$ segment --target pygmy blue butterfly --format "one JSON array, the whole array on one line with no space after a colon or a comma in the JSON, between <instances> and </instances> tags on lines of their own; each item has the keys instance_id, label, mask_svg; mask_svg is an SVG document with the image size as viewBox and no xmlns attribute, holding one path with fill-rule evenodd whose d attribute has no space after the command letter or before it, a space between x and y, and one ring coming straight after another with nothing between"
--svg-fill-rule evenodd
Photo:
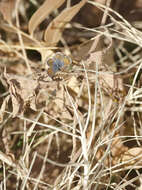
<instances>
[{"instance_id":1,"label":"pygmy blue butterfly","mask_svg":"<svg viewBox=\"0 0 142 190\"><path fill-rule=\"evenodd\" d=\"M46 62L46 63L49 67L47 71L48 75L54 80L54 79L57 80L58 80L58 76L58 75L60 76L60 73L66 71L67 71L67 70L71 64L72 62L71 58L70 57L65 55L65 54L59 52L57 53L52 57L47 59ZM61 77L59 77L60 78L59 81L61 78Z\"/></svg>"}]
</instances>

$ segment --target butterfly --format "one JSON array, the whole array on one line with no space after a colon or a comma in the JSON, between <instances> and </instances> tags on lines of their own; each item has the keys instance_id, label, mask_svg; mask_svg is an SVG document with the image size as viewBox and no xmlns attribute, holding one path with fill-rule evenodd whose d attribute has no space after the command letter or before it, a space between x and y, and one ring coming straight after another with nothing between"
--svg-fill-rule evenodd
<instances>
[{"instance_id":1,"label":"butterfly","mask_svg":"<svg viewBox=\"0 0 142 190\"><path fill-rule=\"evenodd\" d=\"M46 63L49 67L47 71L47 72L49 76L50 77L54 80L62 80L63 73L69 70L69 69L71 65L72 61L70 57L60 52L58 52L52 57L47 59L46 62Z\"/></svg>"}]
</instances>

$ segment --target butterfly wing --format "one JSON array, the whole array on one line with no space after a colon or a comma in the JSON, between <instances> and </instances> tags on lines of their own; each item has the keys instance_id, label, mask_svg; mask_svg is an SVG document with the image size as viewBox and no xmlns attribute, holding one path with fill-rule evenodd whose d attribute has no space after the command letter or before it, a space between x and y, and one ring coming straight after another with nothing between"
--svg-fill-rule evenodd
<instances>
[{"instance_id":1,"label":"butterfly wing","mask_svg":"<svg viewBox=\"0 0 142 190\"><path fill-rule=\"evenodd\" d=\"M65 71L67 67L69 67L71 65L72 61L70 57L65 55L66 54L61 53L57 52L59 53L56 53L54 58L57 60L60 60L59 67L60 65L60 70Z\"/></svg>"},{"instance_id":2,"label":"butterfly wing","mask_svg":"<svg viewBox=\"0 0 142 190\"><path fill-rule=\"evenodd\" d=\"M58 78L57 75L60 76L63 71L67 71L70 66L72 62L71 58L67 56L62 53L58 52L59 53L56 53L53 57L48 59L47 62L47 63L49 67L47 72L50 77L53 78Z\"/></svg>"},{"instance_id":3,"label":"butterfly wing","mask_svg":"<svg viewBox=\"0 0 142 190\"><path fill-rule=\"evenodd\" d=\"M53 62L55 61L51 58L49 58L46 62L49 67L47 71L48 75L52 78L55 74L53 67Z\"/></svg>"}]
</instances>

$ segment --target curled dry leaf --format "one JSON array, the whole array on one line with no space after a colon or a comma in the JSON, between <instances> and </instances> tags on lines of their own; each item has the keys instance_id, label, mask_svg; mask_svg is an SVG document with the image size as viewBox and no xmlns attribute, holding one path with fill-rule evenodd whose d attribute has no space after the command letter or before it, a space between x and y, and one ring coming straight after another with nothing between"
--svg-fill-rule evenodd
<instances>
[{"instance_id":1,"label":"curled dry leaf","mask_svg":"<svg viewBox=\"0 0 142 190\"><path fill-rule=\"evenodd\" d=\"M99 79L101 86L105 87L103 88L109 88L114 90L112 91L124 91L123 82L121 78L116 76L112 73L113 74L107 73L101 73L100 72L99 77L100 81Z\"/></svg>"},{"instance_id":2,"label":"curled dry leaf","mask_svg":"<svg viewBox=\"0 0 142 190\"><path fill-rule=\"evenodd\" d=\"M77 94L79 93L79 89L78 82L76 78L77 77L72 76L69 81L68 83L68 87L71 89Z\"/></svg>"},{"instance_id":3,"label":"curled dry leaf","mask_svg":"<svg viewBox=\"0 0 142 190\"><path fill-rule=\"evenodd\" d=\"M132 165L138 163L136 164L141 166L142 164L142 148L140 147L134 147L136 148L132 148L127 151L122 155L121 160L123 162L125 162L125 165Z\"/></svg>"},{"instance_id":4,"label":"curled dry leaf","mask_svg":"<svg viewBox=\"0 0 142 190\"><path fill-rule=\"evenodd\" d=\"M34 13L29 22L29 26L28 26L30 34L33 35L33 33L38 25L54 10L61 6L65 1L66 0L46 0L40 8Z\"/></svg>"},{"instance_id":5,"label":"curled dry leaf","mask_svg":"<svg viewBox=\"0 0 142 190\"><path fill-rule=\"evenodd\" d=\"M47 43L47 45L55 45L59 41L61 37L62 31L67 23L75 16L84 5L86 2L86 0L82 0L81 2L74 6L69 8L67 8L58 16L50 23L46 30L44 35L44 39Z\"/></svg>"},{"instance_id":6,"label":"curled dry leaf","mask_svg":"<svg viewBox=\"0 0 142 190\"><path fill-rule=\"evenodd\" d=\"M123 85L123 81L121 77L115 76L114 74L106 73L102 73L104 74L99 74L99 81L101 86L106 94L114 100L117 101L122 100L125 94L124 86Z\"/></svg>"},{"instance_id":7,"label":"curled dry leaf","mask_svg":"<svg viewBox=\"0 0 142 190\"><path fill-rule=\"evenodd\" d=\"M7 96L4 100L1 106L0 111L0 123L4 122L3 121L4 112L6 108L6 106L9 100L10 96Z\"/></svg>"},{"instance_id":8,"label":"curled dry leaf","mask_svg":"<svg viewBox=\"0 0 142 190\"><path fill-rule=\"evenodd\" d=\"M14 167L15 169L16 165L13 161L10 156L8 156L2 152L0 150L0 160L10 166Z\"/></svg>"},{"instance_id":9,"label":"curled dry leaf","mask_svg":"<svg viewBox=\"0 0 142 190\"><path fill-rule=\"evenodd\" d=\"M11 75L4 73L4 77L9 87L9 92L11 97L13 109L13 117L24 112L24 109L27 104L34 110L36 110L35 99L36 99L35 92L38 86L38 82L35 80L28 78L23 77L21 76Z\"/></svg>"}]
</instances>

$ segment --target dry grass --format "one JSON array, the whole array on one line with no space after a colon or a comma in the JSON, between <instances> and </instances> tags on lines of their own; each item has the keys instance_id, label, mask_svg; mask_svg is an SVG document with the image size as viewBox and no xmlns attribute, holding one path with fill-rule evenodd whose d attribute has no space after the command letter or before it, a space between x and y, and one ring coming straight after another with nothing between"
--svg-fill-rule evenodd
<instances>
[{"instance_id":1,"label":"dry grass","mask_svg":"<svg viewBox=\"0 0 142 190\"><path fill-rule=\"evenodd\" d=\"M141 158L142 154L141 141L142 130L141 99L142 86L141 73L142 33L126 20L117 12L110 8L111 0L108 0L105 5L92 1L83 0L75 5L71 5L71 1L58 0L47 0L42 3L37 1L11 1L9 0L0 2L1 21L0 22L0 69L1 73L0 78L0 103L1 107L0 112L0 158L1 162L0 185L0 189L4 190L9 189L26 189L83 190L99 190L142 189L141 180L141 169L142 165ZM90 16L92 10L102 14L100 25L93 28L87 27L76 21L70 22L76 16L77 17L80 10L85 4L90 5ZM57 55L56 52L62 52L62 55L66 55L72 58L72 62L61 70L54 73L54 68L51 63L47 66L47 62L52 62ZM60 58L67 64L69 59ZM51 19L51 14L55 18ZM61 9L57 9L62 5ZM31 14L31 9L34 14Z\"/></svg>"}]
</instances>

